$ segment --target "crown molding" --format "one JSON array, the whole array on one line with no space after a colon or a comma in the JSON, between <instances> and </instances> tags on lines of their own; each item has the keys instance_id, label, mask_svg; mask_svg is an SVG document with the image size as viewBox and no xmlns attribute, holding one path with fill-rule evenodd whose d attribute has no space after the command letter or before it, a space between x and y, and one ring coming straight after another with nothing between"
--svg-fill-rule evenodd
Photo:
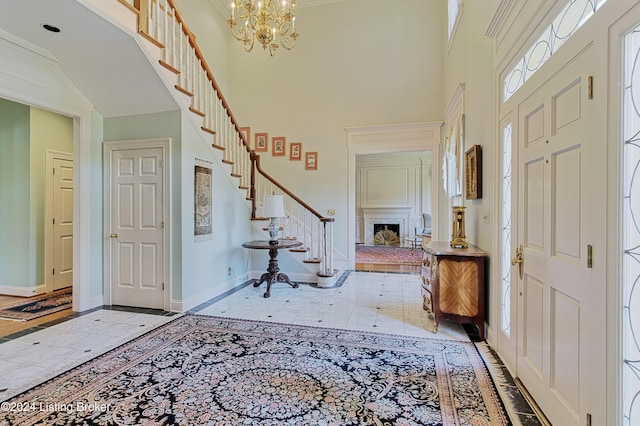
<instances>
[{"instance_id":1,"label":"crown molding","mask_svg":"<svg viewBox=\"0 0 640 426\"><path fill-rule=\"evenodd\" d=\"M498 5L491 20L490 21L486 29L484 34L485 36L493 38L497 33L504 23L507 17L517 0L501 0Z\"/></svg>"},{"instance_id":2,"label":"crown molding","mask_svg":"<svg viewBox=\"0 0 640 426\"><path fill-rule=\"evenodd\" d=\"M325 5L344 2L349 0L297 0L297 4L296 9L301 9L311 7L325 6ZM209 0L214 4L218 10L226 15L231 13L231 0Z\"/></svg>"}]
</instances>

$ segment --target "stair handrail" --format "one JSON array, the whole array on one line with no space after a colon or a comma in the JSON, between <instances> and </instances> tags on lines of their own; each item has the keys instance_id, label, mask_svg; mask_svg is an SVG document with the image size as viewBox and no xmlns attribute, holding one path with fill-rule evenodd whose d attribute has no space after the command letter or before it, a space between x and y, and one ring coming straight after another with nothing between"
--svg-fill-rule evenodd
<instances>
[{"instance_id":1,"label":"stair handrail","mask_svg":"<svg viewBox=\"0 0 640 426\"><path fill-rule=\"evenodd\" d=\"M274 178L264 171L261 166L260 159L260 155L254 152L252 156L252 161L255 165L255 168L260 174L283 192L293 199L307 210L318 218L322 222L332 222L336 219L332 217L325 217L310 206L281 184ZM256 188L255 187L255 182L252 178L252 187ZM257 216L252 218L258 218Z\"/></svg>"},{"instance_id":2,"label":"stair handrail","mask_svg":"<svg viewBox=\"0 0 640 426\"><path fill-rule=\"evenodd\" d=\"M323 216L265 172L260 165L259 155L251 148L250 144L232 112L197 43L195 35L190 31L174 0L117 0L137 13L139 34L163 50L163 58L160 64L181 77L175 88L191 97L189 110L205 118L202 130L213 135L219 142L222 138L222 144L213 143L211 147L225 151L221 161L232 166L231 176L240 178L240 188L249 191L247 199L251 201L251 219L265 219L256 217L258 209L256 181L256 171L276 188L288 196L316 218L322 225L317 233L320 246L317 253L321 254L319 277L331 277L337 272L333 267L333 226L334 218ZM182 33L192 51L183 52L183 38L178 43L169 37L169 30L172 36L176 36L176 29ZM247 179L244 166L250 167L250 185L243 184L243 179ZM224 111L226 125L221 125L219 105ZM196 59L197 65L190 61L183 62L183 53L189 55L187 59ZM207 87L201 72L202 70L211 87ZM153 34L164 36L165 44ZM213 105L210 93L211 88L216 101ZM167 46L169 40L174 43ZM234 141L240 143L234 146ZM235 171L237 166L241 171ZM229 124L234 127L231 131Z\"/></svg>"}]
</instances>

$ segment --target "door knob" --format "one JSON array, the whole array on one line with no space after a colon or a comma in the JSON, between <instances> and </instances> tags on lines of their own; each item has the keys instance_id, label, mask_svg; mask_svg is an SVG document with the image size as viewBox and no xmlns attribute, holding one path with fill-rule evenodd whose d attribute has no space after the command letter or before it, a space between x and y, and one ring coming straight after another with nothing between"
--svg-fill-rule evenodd
<instances>
[{"instance_id":1,"label":"door knob","mask_svg":"<svg viewBox=\"0 0 640 426\"><path fill-rule=\"evenodd\" d=\"M118 234L116 233L111 233L110 236L110 238L118 238Z\"/></svg>"},{"instance_id":2,"label":"door knob","mask_svg":"<svg viewBox=\"0 0 640 426\"><path fill-rule=\"evenodd\" d=\"M516 254L511 260L511 264L514 265L518 264L519 274L520 279L524 278L523 277L524 256L523 251L523 247L521 244L516 250Z\"/></svg>"}]
</instances>

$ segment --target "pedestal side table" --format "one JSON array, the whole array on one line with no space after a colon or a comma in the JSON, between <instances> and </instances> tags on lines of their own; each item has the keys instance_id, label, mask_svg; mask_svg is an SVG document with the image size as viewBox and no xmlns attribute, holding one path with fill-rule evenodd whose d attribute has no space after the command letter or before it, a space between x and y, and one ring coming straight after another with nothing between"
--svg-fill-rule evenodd
<instances>
[{"instance_id":1,"label":"pedestal side table","mask_svg":"<svg viewBox=\"0 0 640 426\"><path fill-rule=\"evenodd\" d=\"M254 240L242 244L242 247L250 249L265 250L269 250L270 259L268 265L267 272L262 275L259 280L255 280L253 284L254 287L259 287L263 282L267 282L266 292L264 294L264 298L270 297L270 291L272 283L277 282L286 282L294 288L298 287L297 283L292 282L286 274L280 272L277 257L279 249L288 249L301 246L303 243L297 240L278 240L277 244L272 243L268 240Z\"/></svg>"}]
</instances>

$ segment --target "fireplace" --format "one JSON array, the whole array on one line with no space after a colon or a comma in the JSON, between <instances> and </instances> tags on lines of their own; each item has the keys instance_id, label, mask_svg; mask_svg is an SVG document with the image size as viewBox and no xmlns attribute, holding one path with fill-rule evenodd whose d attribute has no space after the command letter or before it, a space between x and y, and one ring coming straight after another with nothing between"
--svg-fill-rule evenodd
<instances>
[{"instance_id":1,"label":"fireplace","mask_svg":"<svg viewBox=\"0 0 640 426\"><path fill-rule=\"evenodd\" d=\"M374 235L384 229L385 224L388 230L397 234L399 244L405 236L409 236L409 230L411 229L410 216L411 207L368 207L363 209L364 223L364 243L370 245L375 244L374 239Z\"/></svg>"},{"instance_id":2,"label":"fireplace","mask_svg":"<svg viewBox=\"0 0 640 426\"><path fill-rule=\"evenodd\" d=\"M383 223L377 223L373 225L373 230L374 234L373 239L374 244L379 245L400 245L400 225L391 223L387 224Z\"/></svg>"}]
</instances>

